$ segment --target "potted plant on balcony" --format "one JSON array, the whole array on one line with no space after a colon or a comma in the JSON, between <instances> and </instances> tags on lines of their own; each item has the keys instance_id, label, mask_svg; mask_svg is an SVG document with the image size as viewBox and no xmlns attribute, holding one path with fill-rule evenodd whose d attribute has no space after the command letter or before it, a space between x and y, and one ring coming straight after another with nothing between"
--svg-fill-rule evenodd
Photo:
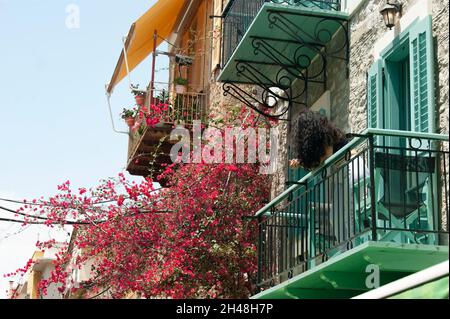
<instances>
[{"instance_id":1,"label":"potted plant on balcony","mask_svg":"<svg viewBox=\"0 0 450 319\"><path fill-rule=\"evenodd\" d=\"M188 80L184 78L180 77L179 77L174 80L175 88L175 90L177 94L185 94L187 91L187 86Z\"/></svg>"},{"instance_id":2,"label":"potted plant on balcony","mask_svg":"<svg viewBox=\"0 0 450 319\"><path fill-rule=\"evenodd\" d=\"M124 108L121 114L122 119L124 119L127 124L130 128L134 126L135 122L135 111L131 109L126 109Z\"/></svg>"},{"instance_id":3,"label":"potted plant on balcony","mask_svg":"<svg viewBox=\"0 0 450 319\"><path fill-rule=\"evenodd\" d=\"M132 93L133 93L135 97L136 105L140 106L140 107L144 106L146 97L146 93L143 91L141 91L138 89L139 85L131 85L132 89Z\"/></svg>"}]
</instances>

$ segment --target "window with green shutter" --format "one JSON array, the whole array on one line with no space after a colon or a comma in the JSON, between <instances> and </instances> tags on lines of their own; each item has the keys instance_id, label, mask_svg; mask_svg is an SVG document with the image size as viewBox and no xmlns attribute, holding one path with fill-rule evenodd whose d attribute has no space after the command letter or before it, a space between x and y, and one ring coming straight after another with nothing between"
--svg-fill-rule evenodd
<instances>
[{"instance_id":1,"label":"window with green shutter","mask_svg":"<svg viewBox=\"0 0 450 319\"><path fill-rule=\"evenodd\" d=\"M373 63L368 72L367 85L367 122L369 128L378 128L424 132L435 132L434 66L433 55L432 21L430 15L413 23L408 29L398 36L394 40L383 52L378 60ZM392 140L389 144L395 144Z\"/></svg>"}]
</instances>

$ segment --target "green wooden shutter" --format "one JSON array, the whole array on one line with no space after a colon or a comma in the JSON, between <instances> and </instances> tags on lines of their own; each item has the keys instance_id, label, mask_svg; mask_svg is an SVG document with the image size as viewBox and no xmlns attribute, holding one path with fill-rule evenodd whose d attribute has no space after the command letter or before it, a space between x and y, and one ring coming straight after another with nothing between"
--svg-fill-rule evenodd
<instances>
[{"instance_id":1,"label":"green wooden shutter","mask_svg":"<svg viewBox=\"0 0 450 319\"><path fill-rule=\"evenodd\" d=\"M412 28L409 35L410 47L411 90L411 102L412 108L411 112L412 130L419 132L435 132L435 106L434 83L433 39L432 32L432 20L431 15L417 22Z\"/></svg>"},{"instance_id":2,"label":"green wooden shutter","mask_svg":"<svg viewBox=\"0 0 450 319\"><path fill-rule=\"evenodd\" d=\"M373 63L368 72L367 104L367 123L368 128L383 128L383 99L382 68L383 65L382 60L379 59Z\"/></svg>"}]
</instances>

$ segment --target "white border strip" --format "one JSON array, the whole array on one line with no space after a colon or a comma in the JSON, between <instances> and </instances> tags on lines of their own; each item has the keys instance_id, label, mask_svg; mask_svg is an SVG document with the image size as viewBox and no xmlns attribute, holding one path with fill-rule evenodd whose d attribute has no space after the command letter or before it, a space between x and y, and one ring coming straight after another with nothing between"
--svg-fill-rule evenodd
<instances>
[{"instance_id":1,"label":"white border strip","mask_svg":"<svg viewBox=\"0 0 450 319\"><path fill-rule=\"evenodd\" d=\"M383 299L403 292L439 279L449 275L449 260L442 263L429 268L391 283L353 298L351 299Z\"/></svg>"}]
</instances>

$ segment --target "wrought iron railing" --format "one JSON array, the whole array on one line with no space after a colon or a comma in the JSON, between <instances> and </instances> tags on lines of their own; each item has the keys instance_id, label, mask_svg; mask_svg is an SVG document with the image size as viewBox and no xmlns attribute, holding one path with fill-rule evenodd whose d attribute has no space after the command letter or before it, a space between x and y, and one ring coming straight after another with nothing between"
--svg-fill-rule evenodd
<instances>
[{"instance_id":1,"label":"wrought iron railing","mask_svg":"<svg viewBox=\"0 0 450 319\"><path fill-rule=\"evenodd\" d=\"M191 127L195 120L204 123L205 119L205 113L207 102L207 92L187 92L177 93L173 87L169 83L155 82L153 90L146 91L146 101L144 106L139 107L135 120L138 125L130 129L130 135L128 149L128 154L129 162L132 162L143 142L149 130L171 129L173 125L181 124L187 127ZM152 100L149 96L153 96Z\"/></svg>"},{"instance_id":2,"label":"wrought iron railing","mask_svg":"<svg viewBox=\"0 0 450 319\"><path fill-rule=\"evenodd\" d=\"M250 0L230 0L223 13L223 35L222 66L225 66L228 61L237 47L259 11L266 2L277 4L282 4L294 6L299 6L326 10L339 11L341 10L341 0Z\"/></svg>"},{"instance_id":3,"label":"wrought iron railing","mask_svg":"<svg viewBox=\"0 0 450 319\"><path fill-rule=\"evenodd\" d=\"M191 125L195 121L202 121L204 118L207 100L207 95L204 91L200 93L187 91L178 93L166 83L155 82L155 88L147 93L153 92L153 98L151 101L149 95L147 99L149 107L148 110L148 115L158 118L162 124L175 124L182 123L186 125Z\"/></svg>"},{"instance_id":4,"label":"wrought iron railing","mask_svg":"<svg viewBox=\"0 0 450 319\"><path fill-rule=\"evenodd\" d=\"M269 287L284 281L366 241L380 241L432 245L448 245L449 213L449 174L448 170L449 158L449 135L427 134L399 131L369 129L363 134L353 138L347 145L324 163L322 167L310 173L299 181L291 181L293 185L256 214L259 222L258 269L258 279L260 287Z\"/></svg>"}]
</instances>

